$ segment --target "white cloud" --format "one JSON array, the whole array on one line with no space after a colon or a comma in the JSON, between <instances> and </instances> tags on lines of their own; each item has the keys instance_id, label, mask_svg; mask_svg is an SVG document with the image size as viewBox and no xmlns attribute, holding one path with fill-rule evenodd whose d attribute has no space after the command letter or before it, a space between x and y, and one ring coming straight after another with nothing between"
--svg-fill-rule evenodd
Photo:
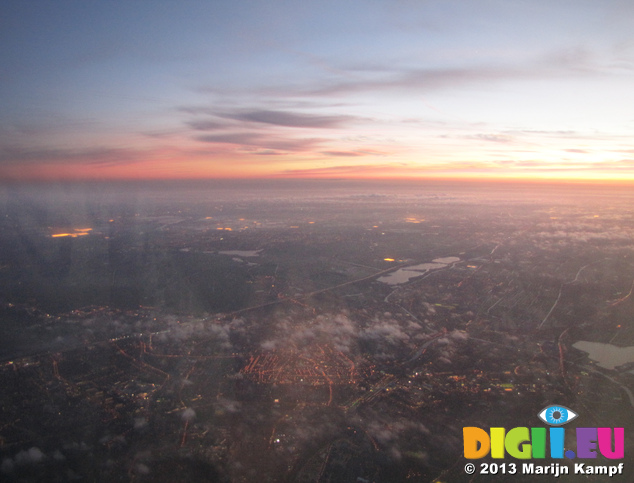
<instances>
[{"instance_id":1,"label":"white cloud","mask_svg":"<svg viewBox=\"0 0 634 483\"><path fill-rule=\"evenodd\" d=\"M182 412L181 417L184 421L189 421L189 422L193 421L196 417L196 413L194 409L192 408L187 408Z\"/></svg>"}]
</instances>

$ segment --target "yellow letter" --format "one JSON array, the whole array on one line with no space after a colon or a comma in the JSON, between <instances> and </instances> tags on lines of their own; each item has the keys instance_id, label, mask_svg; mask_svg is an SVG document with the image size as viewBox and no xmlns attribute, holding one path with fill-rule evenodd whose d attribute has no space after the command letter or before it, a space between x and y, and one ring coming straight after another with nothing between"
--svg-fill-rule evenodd
<instances>
[{"instance_id":1,"label":"yellow letter","mask_svg":"<svg viewBox=\"0 0 634 483\"><path fill-rule=\"evenodd\" d=\"M498 459L504 458L505 454L504 450L505 428L490 428L491 442L491 457Z\"/></svg>"}]
</instances>

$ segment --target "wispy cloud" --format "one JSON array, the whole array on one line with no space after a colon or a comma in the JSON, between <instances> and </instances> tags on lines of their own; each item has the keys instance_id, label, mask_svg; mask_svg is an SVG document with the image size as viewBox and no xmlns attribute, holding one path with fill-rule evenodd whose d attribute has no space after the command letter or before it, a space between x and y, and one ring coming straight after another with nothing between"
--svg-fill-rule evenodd
<instances>
[{"instance_id":1,"label":"wispy cloud","mask_svg":"<svg viewBox=\"0 0 634 483\"><path fill-rule=\"evenodd\" d=\"M344 151L340 151L336 150L334 151L323 151L319 153L329 157L355 157L375 155L383 155L388 154L382 151L370 150L364 150Z\"/></svg>"},{"instance_id":2,"label":"wispy cloud","mask_svg":"<svg viewBox=\"0 0 634 483\"><path fill-rule=\"evenodd\" d=\"M238 126L247 126L253 129L259 125L266 126L273 126L289 128L337 129L347 127L350 123L360 119L350 115L320 115L308 113L283 110L257 109L246 109L232 110L211 108L206 106L188 106L176 108L179 111L199 117L185 121L186 126L195 130L211 131L234 128Z\"/></svg>"},{"instance_id":3,"label":"wispy cloud","mask_svg":"<svg viewBox=\"0 0 634 483\"><path fill-rule=\"evenodd\" d=\"M625 159L600 163L585 163L561 160L557 163L546 163L541 160L520 160L507 159L495 161L485 161L433 163L417 165L401 163L378 164L340 165L315 168L291 169L278 173L279 177L351 177L401 177L424 176L428 175L470 173L476 175L486 175L493 176L505 173L519 175L545 173L604 173L608 172L621 173L627 172L634 173L634 159Z\"/></svg>"},{"instance_id":4,"label":"wispy cloud","mask_svg":"<svg viewBox=\"0 0 634 483\"><path fill-rule=\"evenodd\" d=\"M263 150L273 150L297 152L303 152L313 149L325 140L321 139L311 138L298 139L289 137L277 137L257 132L241 132L239 133L213 134L197 136L195 139L202 142L209 143L236 144L236 145L256 147Z\"/></svg>"},{"instance_id":5,"label":"wispy cloud","mask_svg":"<svg viewBox=\"0 0 634 483\"><path fill-rule=\"evenodd\" d=\"M343 124L353 119L351 116L337 115L339 116L326 116L284 111L262 110L248 110L242 111L216 114L221 117L242 121L276 125L276 126L309 128L335 128L342 127Z\"/></svg>"},{"instance_id":6,"label":"wispy cloud","mask_svg":"<svg viewBox=\"0 0 634 483\"><path fill-rule=\"evenodd\" d=\"M249 95L255 93L265 99L276 99L319 98L366 92L383 92L387 91L410 92L424 92L458 87L471 83L542 77L546 75L552 76L552 72L543 62L533 66L499 65L487 65L463 67L424 68L396 67L392 64L377 65L369 69L363 68L353 65L341 67L329 75L320 79L309 79L297 80L276 84L263 85L255 89L249 88ZM245 95L244 89L215 85L208 85L197 88L197 92L231 97ZM217 114L208 108L190 106L179 109L192 114ZM246 111L247 117L268 118L268 111Z\"/></svg>"},{"instance_id":7,"label":"wispy cloud","mask_svg":"<svg viewBox=\"0 0 634 483\"><path fill-rule=\"evenodd\" d=\"M86 163L108 165L126 164L141 159L144 153L140 150L120 148L101 147L85 149L72 149L46 148L36 149L25 147L5 147L0 152L0 164L5 165L20 163L67 162L79 161Z\"/></svg>"},{"instance_id":8,"label":"wispy cloud","mask_svg":"<svg viewBox=\"0 0 634 483\"><path fill-rule=\"evenodd\" d=\"M200 135L195 138L199 141L209 143L221 143L245 145L253 146L257 145L262 138L260 134L252 132L241 132L237 133L228 133L216 134Z\"/></svg>"},{"instance_id":9,"label":"wispy cloud","mask_svg":"<svg viewBox=\"0 0 634 483\"><path fill-rule=\"evenodd\" d=\"M270 149L258 149L256 150L248 151L244 151L245 153L252 154L260 156L268 156L281 155L285 155L290 154L287 152L278 150Z\"/></svg>"},{"instance_id":10,"label":"wispy cloud","mask_svg":"<svg viewBox=\"0 0 634 483\"><path fill-rule=\"evenodd\" d=\"M447 163L420 165L408 165L404 163L377 164L345 165L332 166L316 168L296 169L288 169L276 175L283 177L368 177L378 176L395 177L422 176L429 173L472 172L488 172L501 168L493 163L486 163L468 162L464 163L456 162L452 163Z\"/></svg>"},{"instance_id":11,"label":"wispy cloud","mask_svg":"<svg viewBox=\"0 0 634 483\"><path fill-rule=\"evenodd\" d=\"M357 78L353 80L347 79L338 82L330 83L314 89L310 93L316 95L335 95L366 91L405 90L427 91L450 87L476 81L490 81L515 77L520 77L522 73L520 70L511 68L493 68L483 67L481 68L455 68L433 69L406 69L384 74L379 78Z\"/></svg>"},{"instance_id":12,"label":"wispy cloud","mask_svg":"<svg viewBox=\"0 0 634 483\"><path fill-rule=\"evenodd\" d=\"M283 176L314 176L318 177L325 176L352 176L362 174L368 174L375 173L378 171L394 171L394 165L380 165L367 164L363 165L348 165L332 166L320 168L293 169L286 170L279 175Z\"/></svg>"},{"instance_id":13,"label":"wispy cloud","mask_svg":"<svg viewBox=\"0 0 634 483\"><path fill-rule=\"evenodd\" d=\"M217 121L205 119L201 120L200 119L196 120L189 120L185 123L194 130L205 131L219 130L227 127L226 123L222 123Z\"/></svg>"},{"instance_id":14,"label":"wispy cloud","mask_svg":"<svg viewBox=\"0 0 634 483\"><path fill-rule=\"evenodd\" d=\"M318 115L310 113L284 110L252 109L242 109L234 110L213 108L206 106L190 106L178 108L182 112L192 114L198 118L186 120L185 125L194 130L191 137L198 142L218 144L231 144L241 147L241 152L251 154L268 156L313 151L329 140L321 137L310 136L311 130L334 129L341 129L356 118L348 115ZM347 155L364 155L356 152ZM303 133L304 137L298 137L298 132Z\"/></svg>"},{"instance_id":15,"label":"wispy cloud","mask_svg":"<svg viewBox=\"0 0 634 483\"><path fill-rule=\"evenodd\" d=\"M401 66L381 60L370 65L350 63L331 68L320 78L301 78L278 84L263 85L254 89L249 87L249 95L256 93L263 98L272 99L281 99L336 98L346 95L359 93L376 92L422 93L459 88L474 84L514 81L539 81L551 79L577 79L581 76L611 75L614 70L596 53L580 45L555 50L518 61L502 57L497 61L492 61L478 65L458 64L440 67L421 67ZM218 94L223 96L244 95L244 89L215 85L198 87L197 92ZM268 122L268 111L254 111L243 117L260 122ZM277 124L277 120L273 116L272 121Z\"/></svg>"},{"instance_id":16,"label":"wispy cloud","mask_svg":"<svg viewBox=\"0 0 634 483\"><path fill-rule=\"evenodd\" d=\"M620 160L613 160L602 162L587 163L569 160L561 160L556 163L546 163L541 160L522 160L512 161L508 168L534 172L540 171L547 172L568 172L572 173L581 172L591 172L604 173L612 171L617 172L629 171L634 173L634 159L622 159Z\"/></svg>"},{"instance_id":17,"label":"wispy cloud","mask_svg":"<svg viewBox=\"0 0 634 483\"><path fill-rule=\"evenodd\" d=\"M322 151L321 154L331 157L352 157L363 156L363 154L358 152L350 151Z\"/></svg>"},{"instance_id":18,"label":"wispy cloud","mask_svg":"<svg viewBox=\"0 0 634 483\"><path fill-rule=\"evenodd\" d=\"M507 134L491 133L486 134L480 133L482 134L476 134L474 137L478 139L499 143L508 143L513 141L513 137Z\"/></svg>"},{"instance_id":19,"label":"wispy cloud","mask_svg":"<svg viewBox=\"0 0 634 483\"><path fill-rule=\"evenodd\" d=\"M593 168L603 170L629 170L634 171L634 158L625 158L627 159L613 160L606 162L601 162L593 163L592 166Z\"/></svg>"}]
</instances>

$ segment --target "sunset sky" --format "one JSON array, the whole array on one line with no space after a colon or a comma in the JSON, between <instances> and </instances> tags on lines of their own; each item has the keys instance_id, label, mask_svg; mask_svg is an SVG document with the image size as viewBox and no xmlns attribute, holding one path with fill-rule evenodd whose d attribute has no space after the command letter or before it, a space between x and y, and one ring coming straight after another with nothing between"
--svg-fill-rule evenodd
<instances>
[{"instance_id":1,"label":"sunset sky","mask_svg":"<svg viewBox=\"0 0 634 483\"><path fill-rule=\"evenodd\" d=\"M634 3L630 0L543 0L193 1L67 1L5 0L0 5L0 179L223 178L520 178L602 180L634 180Z\"/></svg>"}]
</instances>

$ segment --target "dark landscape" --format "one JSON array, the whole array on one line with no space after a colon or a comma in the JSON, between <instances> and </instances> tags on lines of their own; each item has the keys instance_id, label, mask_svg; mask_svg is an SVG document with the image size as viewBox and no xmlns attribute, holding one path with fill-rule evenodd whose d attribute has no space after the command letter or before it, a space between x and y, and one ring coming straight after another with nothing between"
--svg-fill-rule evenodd
<instances>
[{"instance_id":1,"label":"dark landscape","mask_svg":"<svg viewBox=\"0 0 634 483\"><path fill-rule=\"evenodd\" d=\"M0 208L0 457L3 481L287 481L292 482L507 481L508 476L467 476L464 471L462 427L541 426L536 414L550 403L571 407L580 417L566 427L625 427L625 454L633 449L634 329L634 201L632 192L616 187L423 182L386 185L340 182L274 181L258 183L78 185L5 185ZM634 475L629 467L610 481L630 481ZM516 475L513 481L533 481L535 477ZM574 475L561 475L560 481L579 481Z\"/></svg>"}]
</instances>

